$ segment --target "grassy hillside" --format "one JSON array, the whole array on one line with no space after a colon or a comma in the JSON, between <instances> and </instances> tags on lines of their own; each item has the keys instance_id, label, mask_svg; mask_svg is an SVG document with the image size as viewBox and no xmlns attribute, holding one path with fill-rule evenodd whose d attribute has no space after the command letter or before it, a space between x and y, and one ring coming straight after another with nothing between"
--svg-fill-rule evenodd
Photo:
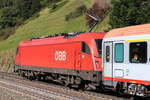
<instances>
[{"instance_id":1,"label":"grassy hillside","mask_svg":"<svg viewBox=\"0 0 150 100\"><path fill-rule=\"evenodd\" d=\"M33 37L45 36L57 33L70 32L87 31L88 29L85 22L85 16L81 16L77 18L73 19L69 21L65 21L65 16L69 13L73 11L78 7L82 5L86 5L88 8L90 5L90 0L68 0L68 1L65 5L54 12L50 13L51 11L52 10L47 8L43 9L39 14L41 15L37 18L33 19L29 19L26 23L16 30L16 33L8 38L7 40L0 42L0 50L7 50L13 48L15 48L17 45L21 40L25 40L29 39ZM100 27L95 30L96 31L103 31L103 28ZM61 3L66 1L67 0L64 0L58 3L62 4Z\"/></svg>"},{"instance_id":2,"label":"grassy hillside","mask_svg":"<svg viewBox=\"0 0 150 100\"><path fill-rule=\"evenodd\" d=\"M87 31L88 29L88 27L86 25L85 16L83 15L74 19L72 19L68 21L65 20L65 16L76 9L82 5L86 5L89 9L91 2L91 0L63 0L60 2L58 2L58 8L54 10L50 8L46 8L40 11L39 13L39 17L35 18L34 17L26 21L24 25L20 26L16 31L14 35L11 36L6 40L0 42L0 64L3 63L4 57L5 59L5 60L12 59L14 59L15 51L15 49L20 41L30 39L34 37L46 36L58 33L68 32L72 32ZM109 19L110 18L106 17L103 22L94 29L94 31L104 31L108 26L107 22ZM8 66L4 68L5 70L9 68L9 65L6 65ZM5 57L7 54L8 58L5 58Z\"/></svg>"}]
</instances>

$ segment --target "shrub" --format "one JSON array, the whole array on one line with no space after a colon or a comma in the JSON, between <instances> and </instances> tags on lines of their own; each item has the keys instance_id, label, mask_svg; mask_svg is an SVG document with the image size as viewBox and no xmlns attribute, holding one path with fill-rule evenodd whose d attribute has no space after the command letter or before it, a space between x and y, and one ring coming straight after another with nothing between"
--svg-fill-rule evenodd
<instances>
[{"instance_id":1,"label":"shrub","mask_svg":"<svg viewBox=\"0 0 150 100\"><path fill-rule=\"evenodd\" d=\"M51 5L56 4L58 2L63 1L61 0L41 0L41 6L43 7L47 7L45 6L51 7Z\"/></svg>"},{"instance_id":2,"label":"shrub","mask_svg":"<svg viewBox=\"0 0 150 100\"><path fill-rule=\"evenodd\" d=\"M15 33L15 27L13 28L8 28L0 30L0 41L3 40L7 39L9 36Z\"/></svg>"},{"instance_id":3,"label":"shrub","mask_svg":"<svg viewBox=\"0 0 150 100\"><path fill-rule=\"evenodd\" d=\"M18 15L19 11L15 8L10 7L6 7L2 9L0 9L0 29L8 28L9 27L13 27L19 22Z\"/></svg>"},{"instance_id":4,"label":"shrub","mask_svg":"<svg viewBox=\"0 0 150 100\"><path fill-rule=\"evenodd\" d=\"M83 5L79 7L74 11L65 16L65 20L68 21L72 19L76 18L82 15L86 12L87 9L85 5Z\"/></svg>"},{"instance_id":5,"label":"shrub","mask_svg":"<svg viewBox=\"0 0 150 100\"><path fill-rule=\"evenodd\" d=\"M66 0L58 4L55 3L50 6L51 10L50 8L50 13L52 13L58 10L62 7L67 3L68 3L68 0Z\"/></svg>"}]
</instances>

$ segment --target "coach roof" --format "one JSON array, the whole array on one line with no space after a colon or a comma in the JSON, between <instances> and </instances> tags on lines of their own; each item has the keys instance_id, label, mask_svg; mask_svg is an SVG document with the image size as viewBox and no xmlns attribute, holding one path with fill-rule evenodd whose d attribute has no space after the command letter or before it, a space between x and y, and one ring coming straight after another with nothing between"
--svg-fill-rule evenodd
<instances>
[{"instance_id":1,"label":"coach roof","mask_svg":"<svg viewBox=\"0 0 150 100\"><path fill-rule=\"evenodd\" d=\"M145 34L149 35L148 34L150 35L150 24L142 24L144 25L140 25L130 26L122 28L114 29L107 33L104 37L105 38L112 38L119 37L128 36L143 35L147 35Z\"/></svg>"}]
</instances>

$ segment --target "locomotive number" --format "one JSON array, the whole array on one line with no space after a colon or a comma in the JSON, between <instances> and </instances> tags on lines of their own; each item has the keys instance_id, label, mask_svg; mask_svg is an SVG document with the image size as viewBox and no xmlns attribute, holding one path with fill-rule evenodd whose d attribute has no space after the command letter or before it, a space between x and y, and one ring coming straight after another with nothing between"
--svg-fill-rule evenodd
<instances>
[{"instance_id":1,"label":"locomotive number","mask_svg":"<svg viewBox=\"0 0 150 100\"><path fill-rule=\"evenodd\" d=\"M55 54L55 60L58 61L66 61L66 51L56 51Z\"/></svg>"}]
</instances>

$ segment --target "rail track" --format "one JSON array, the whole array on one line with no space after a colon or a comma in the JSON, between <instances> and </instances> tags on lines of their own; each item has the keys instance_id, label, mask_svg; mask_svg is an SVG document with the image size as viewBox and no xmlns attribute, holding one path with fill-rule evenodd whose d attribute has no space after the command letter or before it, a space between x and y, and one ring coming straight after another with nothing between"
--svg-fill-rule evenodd
<instances>
[{"instance_id":1,"label":"rail track","mask_svg":"<svg viewBox=\"0 0 150 100\"><path fill-rule=\"evenodd\" d=\"M74 97L63 94L57 92L53 92L49 90L42 89L40 88L27 85L19 83L6 80L2 79L0 79L0 86L3 88L11 90L19 93L20 94L32 97L32 98L42 100L81 100L81 99Z\"/></svg>"},{"instance_id":2,"label":"rail track","mask_svg":"<svg viewBox=\"0 0 150 100\"><path fill-rule=\"evenodd\" d=\"M82 90L75 91L77 90L67 88L61 85L56 84L47 82L39 81L30 81L21 77L16 74L12 73L8 73L0 72L0 86L8 88L19 92L24 94L28 96L30 96L36 99L45 100L126 100L130 99L137 100L137 99L124 96L119 96L114 92L109 91L105 92L87 91L80 91ZM141 98L139 99L141 100Z\"/></svg>"},{"instance_id":3,"label":"rail track","mask_svg":"<svg viewBox=\"0 0 150 100\"><path fill-rule=\"evenodd\" d=\"M28 85L26 85L20 82L16 82L11 80L8 80L8 75L9 77L10 79L10 75L12 77L15 77L15 79L17 78L18 79L22 79L20 76L20 78L16 76L16 78L15 76L15 74L11 74L9 75L10 74L5 73L1 73L1 75L5 75L6 76L1 76L0 81L0 87L3 88L14 91L21 94L32 97L32 98L42 100L83 100L72 96L70 96L56 92L51 91L46 89L43 89L41 88ZM6 79L7 77L7 81Z\"/></svg>"}]
</instances>

